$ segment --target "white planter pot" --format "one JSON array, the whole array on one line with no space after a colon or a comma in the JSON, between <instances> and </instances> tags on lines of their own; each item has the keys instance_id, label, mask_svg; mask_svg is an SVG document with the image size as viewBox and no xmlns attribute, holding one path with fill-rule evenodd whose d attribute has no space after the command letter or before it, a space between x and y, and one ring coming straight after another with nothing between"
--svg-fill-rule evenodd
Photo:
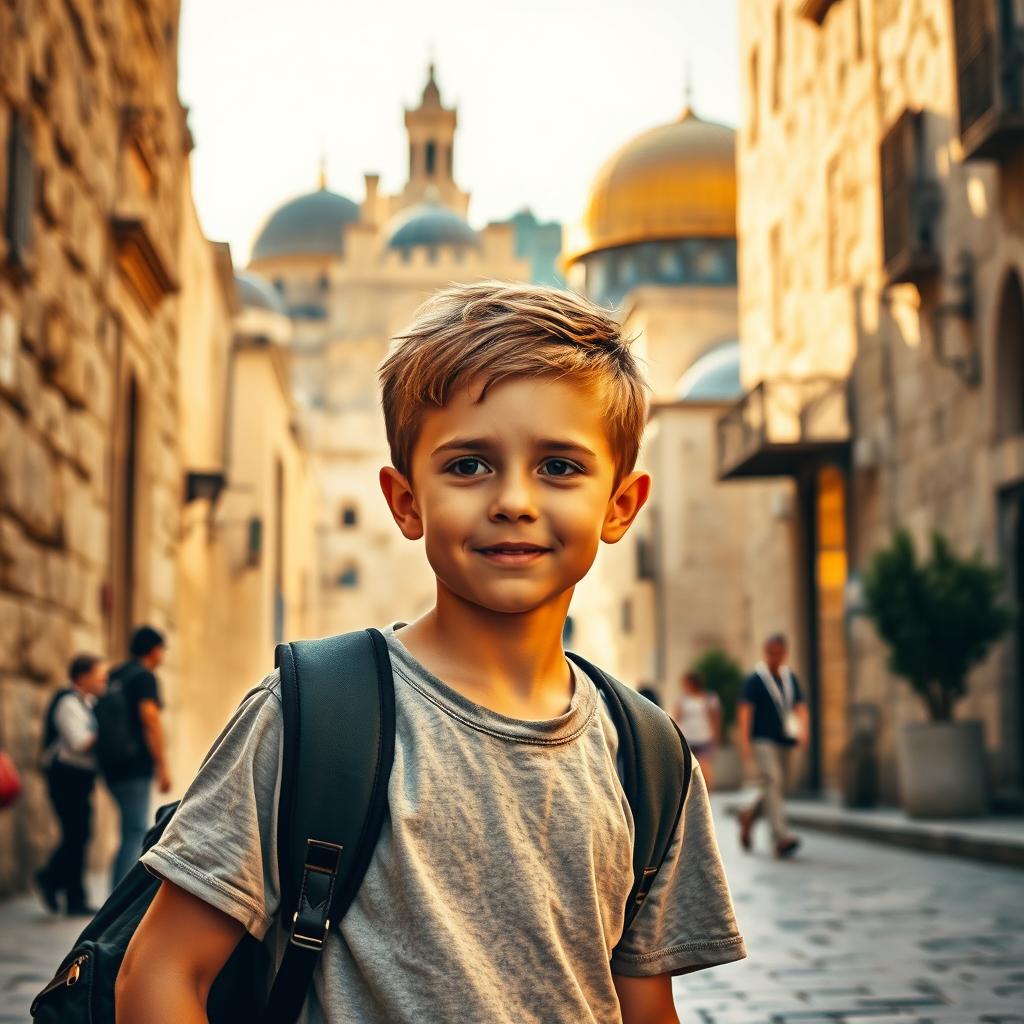
<instances>
[{"instance_id":1,"label":"white planter pot","mask_svg":"<svg viewBox=\"0 0 1024 1024\"><path fill-rule=\"evenodd\" d=\"M960 722L930 722L905 726L900 737L898 754L901 800L904 809L910 817L950 818L983 815L988 807L988 793L982 724L978 721Z\"/></svg>"},{"instance_id":2,"label":"white planter pot","mask_svg":"<svg viewBox=\"0 0 1024 1024\"><path fill-rule=\"evenodd\" d=\"M743 767L739 753L733 745L718 745L715 751L712 764L714 788L715 792L726 792L735 791L741 788L743 780Z\"/></svg>"}]
</instances>

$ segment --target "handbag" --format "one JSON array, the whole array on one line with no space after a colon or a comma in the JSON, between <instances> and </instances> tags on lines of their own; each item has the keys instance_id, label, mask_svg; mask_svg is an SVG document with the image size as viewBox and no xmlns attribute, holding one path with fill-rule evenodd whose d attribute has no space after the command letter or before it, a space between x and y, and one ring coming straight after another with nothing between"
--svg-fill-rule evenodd
<instances>
[{"instance_id":1,"label":"handbag","mask_svg":"<svg viewBox=\"0 0 1024 1024\"><path fill-rule=\"evenodd\" d=\"M0 749L0 809L8 807L15 803L22 791L22 784L20 776L14 761L6 751Z\"/></svg>"}]
</instances>

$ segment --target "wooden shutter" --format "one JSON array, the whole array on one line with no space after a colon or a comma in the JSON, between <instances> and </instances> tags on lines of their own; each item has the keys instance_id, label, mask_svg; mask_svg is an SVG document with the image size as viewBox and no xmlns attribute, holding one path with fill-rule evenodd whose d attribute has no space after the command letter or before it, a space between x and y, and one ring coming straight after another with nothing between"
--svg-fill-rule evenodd
<instances>
[{"instance_id":1,"label":"wooden shutter","mask_svg":"<svg viewBox=\"0 0 1024 1024\"><path fill-rule=\"evenodd\" d=\"M966 133L995 109L997 99L995 90L996 76L996 63L994 21L994 0L953 0L956 64L959 99L959 122L961 135Z\"/></svg>"}]
</instances>

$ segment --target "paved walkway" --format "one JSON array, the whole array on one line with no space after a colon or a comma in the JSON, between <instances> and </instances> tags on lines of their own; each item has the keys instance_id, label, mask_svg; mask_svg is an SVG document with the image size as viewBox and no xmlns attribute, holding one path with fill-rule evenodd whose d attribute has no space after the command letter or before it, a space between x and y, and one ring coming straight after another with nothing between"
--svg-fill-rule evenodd
<instances>
[{"instance_id":1,"label":"paved walkway","mask_svg":"<svg viewBox=\"0 0 1024 1024\"><path fill-rule=\"evenodd\" d=\"M720 816L719 837L750 959L676 981L681 1021L685 1024L1018 1024L1024 1024L1024 872L809 832L803 852L794 861L778 862L768 856L766 836L758 836L763 849L747 856L738 847L733 820ZM27 1005L72 943L82 924L46 916L31 896L0 904L0 1024L28 1021Z\"/></svg>"},{"instance_id":2,"label":"paved walkway","mask_svg":"<svg viewBox=\"0 0 1024 1024\"><path fill-rule=\"evenodd\" d=\"M855 839L808 833L801 853L791 861L779 862L768 856L768 835L757 835L761 848L748 856L739 849L735 821L719 816L719 838L749 956L747 961L707 971L676 981L680 1018L686 1024L1007 1024L1024 1022L1024 873L1018 870L894 848Z\"/></svg>"}]
</instances>

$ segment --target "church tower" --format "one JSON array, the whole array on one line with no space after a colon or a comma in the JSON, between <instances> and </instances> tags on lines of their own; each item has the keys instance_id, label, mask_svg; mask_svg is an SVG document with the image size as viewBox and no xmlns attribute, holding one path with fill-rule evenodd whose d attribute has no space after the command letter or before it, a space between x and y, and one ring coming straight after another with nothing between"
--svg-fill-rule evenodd
<instances>
[{"instance_id":1,"label":"church tower","mask_svg":"<svg viewBox=\"0 0 1024 1024\"><path fill-rule=\"evenodd\" d=\"M403 207L426 201L440 203L464 217L468 207L469 195L458 188L453 177L454 140L457 123L457 110L443 105L435 76L435 65L431 63L419 107L405 110L405 121L409 144L409 176L401 198Z\"/></svg>"}]
</instances>

